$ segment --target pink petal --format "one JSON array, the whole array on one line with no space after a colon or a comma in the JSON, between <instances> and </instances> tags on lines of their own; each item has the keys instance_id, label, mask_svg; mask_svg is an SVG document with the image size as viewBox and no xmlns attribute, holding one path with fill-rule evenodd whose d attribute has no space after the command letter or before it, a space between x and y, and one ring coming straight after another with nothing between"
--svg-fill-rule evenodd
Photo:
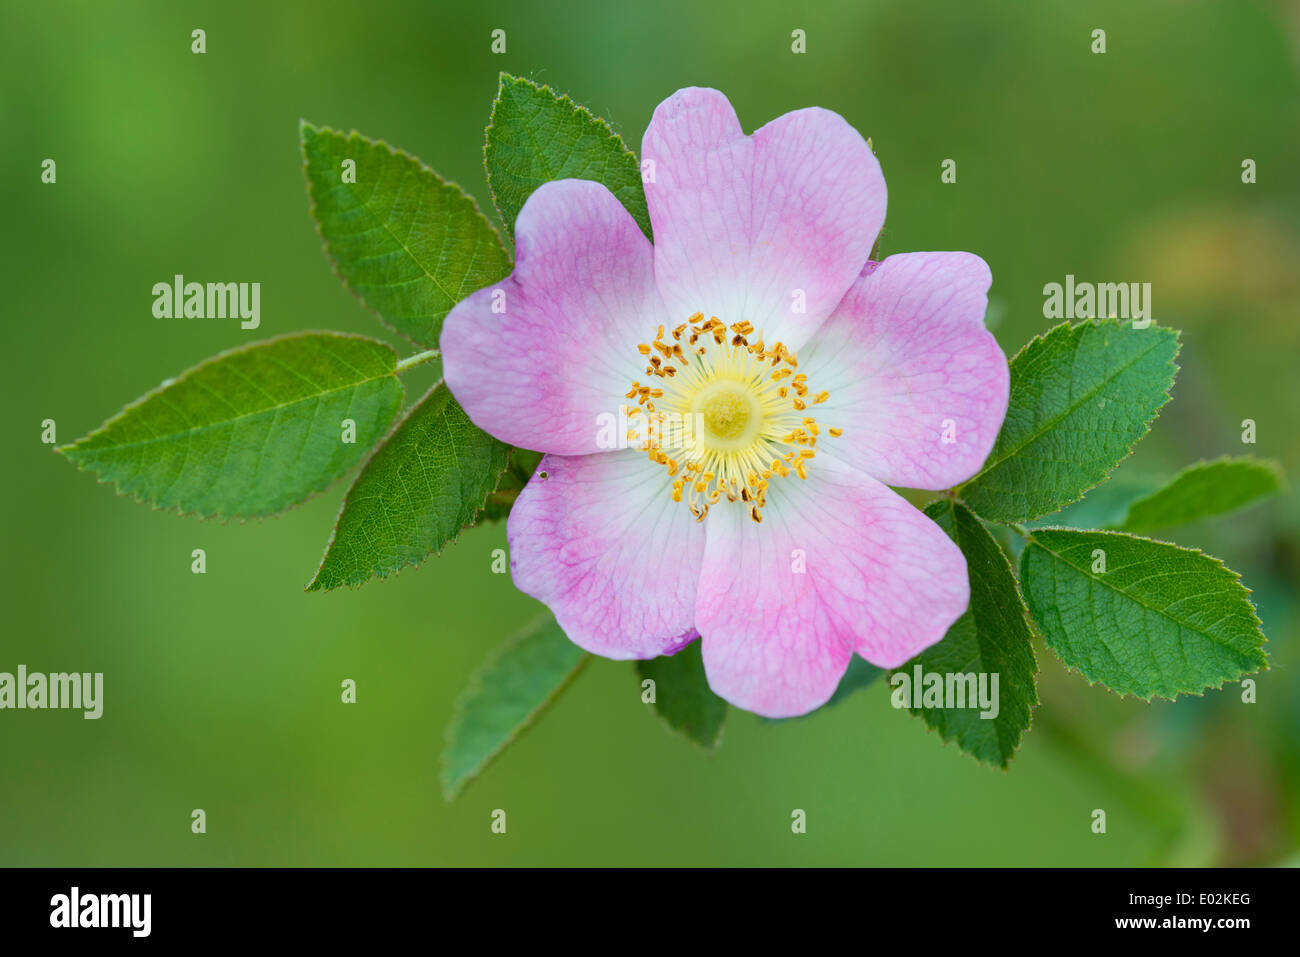
<instances>
[{"instance_id":1,"label":"pink petal","mask_svg":"<svg viewBox=\"0 0 1300 957\"><path fill-rule=\"evenodd\" d=\"M769 345L779 341L796 350L833 310L865 263L885 217L886 189L878 162L861 136L836 113L812 107L781 116L746 137L726 96L713 89L689 88L678 92L658 106L643 140L643 162L653 162L654 180L645 184L655 241L655 273L674 326L698 311L729 323L749 320ZM797 290L806 296L800 313Z\"/></svg>"},{"instance_id":2,"label":"pink petal","mask_svg":"<svg viewBox=\"0 0 1300 957\"><path fill-rule=\"evenodd\" d=\"M672 502L665 470L650 463L643 452L626 450L607 454L571 457L547 455L512 507L507 528L514 585L548 605L563 630L578 646L611 659L646 658L678 650L693 635L695 596L704 551L705 530L684 504Z\"/></svg>"},{"instance_id":3,"label":"pink petal","mask_svg":"<svg viewBox=\"0 0 1300 957\"><path fill-rule=\"evenodd\" d=\"M735 705L773 718L802 714L821 706L833 693L854 651L878 667L897 667L942 637L967 606L969 587L964 556L938 526L883 484L820 454L809 465L807 481L792 476L772 481L761 526L752 521L744 508L716 506L705 521L709 528L696 614L708 681L715 692Z\"/></svg>"},{"instance_id":4,"label":"pink petal","mask_svg":"<svg viewBox=\"0 0 1300 957\"><path fill-rule=\"evenodd\" d=\"M505 442L526 448L565 454L582 454L600 450L598 416L617 414L621 398L644 372L644 358L637 353L637 344L649 342L666 317L654 282L652 248L632 218L604 185L576 179L545 183L527 201L516 221L516 265L513 275L462 300L446 318L440 342L446 383L475 424ZM503 303L505 313L493 312L493 302Z\"/></svg>"},{"instance_id":5,"label":"pink petal","mask_svg":"<svg viewBox=\"0 0 1300 957\"><path fill-rule=\"evenodd\" d=\"M983 323L991 277L988 267L978 256L960 252L927 252L894 255L864 272L814 338L799 354L799 370L807 374L811 389L829 391L829 399L814 409L823 437L828 426L842 427L844 435L819 442L818 452L830 454L889 485L936 490L959 484L977 472L990 453L1008 408L1009 371L1006 357Z\"/></svg>"}]
</instances>

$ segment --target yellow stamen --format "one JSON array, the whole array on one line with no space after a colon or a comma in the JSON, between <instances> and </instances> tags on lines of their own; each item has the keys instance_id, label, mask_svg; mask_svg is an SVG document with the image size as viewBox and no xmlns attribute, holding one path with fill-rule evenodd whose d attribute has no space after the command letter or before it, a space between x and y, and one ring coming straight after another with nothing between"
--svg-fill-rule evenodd
<instances>
[{"instance_id":1,"label":"yellow stamen","mask_svg":"<svg viewBox=\"0 0 1300 957\"><path fill-rule=\"evenodd\" d=\"M796 373L797 358L781 341L768 348L750 322L742 320L729 324L698 312L672 330L670 341L664 342L665 326L658 326L650 343L637 344L638 353L649 360L645 372L664 387L653 388L635 381L625 397L638 403L626 413L629 421L644 408L650 415L641 447L652 462L667 469L673 502L686 501L697 521L703 521L711 507L723 500L745 503L754 522L760 522L772 482L795 475L804 480L821 430L815 419L805 414L810 393L807 373ZM823 391L810 400L814 405L825 401L830 395ZM839 428L827 427L830 437L842 434ZM667 456L663 448L674 449L675 458ZM680 364L664 365L665 358Z\"/></svg>"}]
</instances>

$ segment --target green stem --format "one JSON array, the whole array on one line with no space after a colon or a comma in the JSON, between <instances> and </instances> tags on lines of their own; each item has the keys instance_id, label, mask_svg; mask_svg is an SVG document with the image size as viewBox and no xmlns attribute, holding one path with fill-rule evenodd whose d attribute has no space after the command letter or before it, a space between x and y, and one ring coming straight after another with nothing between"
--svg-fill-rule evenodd
<instances>
[{"instance_id":1,"label":"green stem","mask_svg":"<svg viewBox=\"0 0 1300 957\"><path fill-rule=\"evenodd\" d=\"M400 375L410 369L439 357L441 353L436 349L431 349L405 358L398 361L395 368L395 373Z\"/></svg>"}]
</instances>

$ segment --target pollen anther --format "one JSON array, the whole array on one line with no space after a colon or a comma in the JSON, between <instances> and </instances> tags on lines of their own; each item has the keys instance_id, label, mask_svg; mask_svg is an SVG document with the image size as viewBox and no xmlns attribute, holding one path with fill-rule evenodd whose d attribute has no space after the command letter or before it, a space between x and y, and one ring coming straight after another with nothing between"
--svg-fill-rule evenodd
<instances>
[{"instance_id":1,"label":"pollen anther","mask_svg":"<svg viewBox=\"0 0 1300 957\"><path fill-rule=\"evenodd\" d=\"M824 403L830 394L822 391L809 398L808 374L796 371L798 358L779 340L769 348L748 320L728 324L699 312L671 330L671 339L665 342L665 326L659 325L651 342L636 345L639 355L649 360L644 373L660 380L661 388L634 382L624 398L638 403L626 412L629 423L645 408L650 420L643 433L631 428L628 439L641 438L641 448L653 463L664 467L670 480L671 501L686 501L695 520L702 522L712 506L723 500L748 504L751 520L761 523L772 481L795 475L804 480L821 431L816 419L804 414L810 404ZM827 433L837 438L843 430L828 426ZM665 359L676 361L679 365L664 365ZM662 449L673 448L675 459Z\"/></svg>"}]
</instances>

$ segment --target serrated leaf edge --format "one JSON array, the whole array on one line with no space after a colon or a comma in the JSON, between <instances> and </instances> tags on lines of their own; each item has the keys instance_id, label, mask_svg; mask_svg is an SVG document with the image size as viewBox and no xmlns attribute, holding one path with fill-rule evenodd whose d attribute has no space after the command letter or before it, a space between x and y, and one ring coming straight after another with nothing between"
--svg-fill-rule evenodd
<instances>
[{"instance_id":1,"label":"serrated leaf edge","mask_svg":"<svg viewBox=\"0 0 1300 957\"><path fill-rule=\"evenodd\" d=\"M1029 546L1034 543L1034 534L1043 531L1060 531L1118 535L1166 546L1204 557L1230 574L1243 590L1254 622L1262 640L1259 650L1265 654L1265 664L1256 671L1244 673L1236 678L1224 678L1216 685L1206 685L1198 691L1181 691L1170 697L1157 692L1145 697L1136 692L1116 690L1100 679L1093 679L1080 669L1066 662L1048 639L1045 629L1040 630L1045 644L1068 671L1079 675L1089 687L1100 686L1120 698L1131 697L1149 703L1155 699L1173 702L1184 696L1204 697L1205 692L1222 690L1224 685L1237 682L1246 677L1270 670L1270 666L1264 646L1269 642L1254 604L1250 597L1254 592L1244 582L1241 574L1226 565L1222 560L1195 547L1180 545L1125 531L1105 529L1081 529L1069 526L1045 526L1032 530L1020 559L1022 581ZM1054 557L1058 556L1040 544L1039 547ZM1119 591L1112 586L1108 586L1113 591Z\"/></svg>"},{"instance_id":2,"label":"serrated leaf edge","mask_svg":"<svg viewBox=\"0 0 1300 957\"><path fill-rule=\"evenodd\" d=\"M617 146L639 166L639 159L636 153L627 146L621 134L614 130L609 122L575 100L567 93L558 93L548 85L539 83L531 79L500 71L498 78L498 92L494 100L488 124L485 128L485 137L483 149L483 161L485 177L494 207L510 241L514 243L514 224L506 221L488 167L487 150L496 121L496 112L508 81L527 85L539 92L549 94L561 105L567 105L580 115L590 119L616 142ZM647 208L647 222L645 228L628 209L628 212L653 244L652 230L646 233L646 227L650 227Z\"/></svg>"},{"instance_id":3,"label":"serrated leaf edge","mask_svg":"<svg viewBox=\"0 0 1300 957\"><path fill-rule=\"evenodd\" d=\"M1173 371L1169 386L1163 390L1164 399L1156 408L1142 431L1134 439L1125 452L1096 484L1082 490L1075 498L1057 504L1049 511L1011 519L988 518L998 524L1032 521L1057 512L1082 500L1090 491L1105 484L1117 468L1132 455L1139 442L1149 434L1160 413L1172 398L1171 389L1181 368L1176 361L1181 351L1181 330L1153 323L1151 328L1174 332L1176 347L1168 362ZM1046 342L1049 337L1063 329L1073 330L1088 325L1096 327L1113 324L1118 329L1124 328L1129 323L1111 319L1091 319L1072 324L1067 320L1042 333L1037 334L1024 344L1009 361L1009 365L1036 343ZM991 468L986 462L976 474L956 488L958 495ZM965 503L975 515L980 515L969 503ZM994 464L999 465L1006 461L1009 456Z\"/></svg>"},{"instance_id":4,"label":"serrated leaf edge","mask_svg":"<svg viewBox=\"0 0 1300 957\"><path fill-rule=\"evenodd\" d=\"M1098 530L1108 530L1132 533L1126 526L1134 507L1155 497L1171 487L1185 475L1201 469L1220 464L1242 464L1258 467L1260 471L1268 472L1277 481L1277 487L1273 490L1225 511L1214 512L1189 520L1193 522L1222 517L1252 507L1272 495L1283 493L1286 489L1285 473L1280 463L1275 460L1260 458L1252 455L1234 456L1226 454L1214 459L1202 459L1189 464L1167 479L1157 488L1129 502L1123 520L1118 524L1108 525ZM1144 528L1145 532L1161 531L1189 523L1184 521L1171 524Z\"/></svg>"},{"instance_id":5,"label":"serrated leaf edge","mask_svg":"<svg viewBox=\"0 0 1300 957\"><path fill-rule=\"evenodd\" d=\"M543 616L511 636L500 646L475 670L453 706L452 716L444 733L444 747L442 753L442 767L439 777L445 802L452 802L474 780L508 747L521 737L532 725L541 712L547 709L573 682L594 655L585 652L578 661L536 708L529 712L494 749L489 752L471 769L454 782L447 779L446 755L454 737L461 724L467 704L477 692L481 691L483 676L500 662L515 647L548 623L548 618Z\"/></svg>"},{"instance_id":6,"label":"serrated leaf edge","mask_svg":"<svg viewBox=\"0 0 1300 957\"><path fill-rule=\"evenodd\" d=\"M449 548L458 542L462 533L477 522L496 486L509 468L510 459L507 454L506 464L495 476L493 487L476 507L472 519L452 536L439 548L431 548L419 559L407 558L399 567L378 571L371 569L364 580L357 582L344 581L334 585L315 587L338 532L339 523L347 507L352 490L378 453L386 446L417 410L445 382L440 379L404 411L387 433L371 450L361 464L357 475L345 496L335 520L317 569L312 578L304 587L305 592L329 593L344 587L354 591L376 579L385 580L392 578L409 568L419 567L432 556L439 557Z\"/></svg>"},{"instance_id":7,"label":"serrated leaf edge","mask_svg":"<svg viewBox=\"0 0 1300 957\"><path fill-rule=\"evenodd\" d=\"M233 519L242 524L252 519L260 520L281 515L297 508L326 492L358 466L353 466L303 498L282 508L263 512L231 513L214 512L207 514L195 509L186 510L180 506L160 506L137 493L123 491L119 480L108 480L68 455L82 443L104 431L151 398L200 370L240 353L282 341L323 335L338 338L363 340L385 346L393 353L394 369L389 375L398 383L401 394L401 401L405 401L405 386L396 374L397 352L389 343L365 335L327 330L304 330L281 335L225 350L207 358L158 385L125 406L95 429L67 445L54 448L54 452L63 456L81 472L88 472L94 476L98 485L112 485L117 496L131 499L136 504L147 505L155 512L170 513L182 517L196 516L199 521L216 521L224 525ZM372 378L353 385L359 385L389 377L385 375Z\"/></svg>"},{"instance_id":8,"label":"serrated leaf edge","mask_svg":"<svg viewBox=\"0 0 1300 957\"><path fill-rule=\"evenodd\" d=\"M951 743L959 752L975 761L979 766L995 768L1009 774L1011 763L1020 752L1024 744L1025 736L1032 730L1035 712L1042 702L1039 696L1037 679L1042 670L1032 643L1034 636L1040 634L1037 624L1030 613L1021 589L1019 577L1001 544L984 528L997 547L997 552L1013 583L1021 608L1022 617L1029 635L1029 654L1033 663L1032 682L1033 697L1029 704L1028 725L1022 729L1016 744L1001 764L985 760L962 746L956 739L956 734L945 735L927 721L922 711L909 707L905 709L914 717L920 719L927 732L936 734L945 748ZM926 511L932 505L939 503L946 504L954 515L954 529L956 528L955 509L960 504L984 527L986 522L962 501L944 496L931 501L922 508L922 512L933 521ZM888 673L892 677L900 669L890 669ZM891 681L885 681L884 685L892 691Z\"/></svg>"},{"instance_id":9,"label":"serrated leaf edge","mask_svg":"<svg viewBox=\"0 0 1300 957\"><path fill-rule=\"evenodd\" d=\"M373 139L354 129L345 134L341 130L327 126L317 126L300 117L299 124L299 144L305 183L309 201L309 215L322 246L323 252L332 272L346 290L350 293L391 332L422 348L438 348L439 344L420 341L398 328L373 306L342 275L338 262L331 252L317 213L318 206L311 178L308 174L309 163L306 151L306 134L309 129L313 135L329 134L349 140L357 138L369 144L381 147L391 155L412 162L421 170L430 174L440 185L448 187L466 201L488 229L505 255L507 261L513 268L513 257L490 218L483 213L474 197L455 181L446 179L416 156L400 148L392 146L382 139Z\"/></svg>"}]
</instances>

